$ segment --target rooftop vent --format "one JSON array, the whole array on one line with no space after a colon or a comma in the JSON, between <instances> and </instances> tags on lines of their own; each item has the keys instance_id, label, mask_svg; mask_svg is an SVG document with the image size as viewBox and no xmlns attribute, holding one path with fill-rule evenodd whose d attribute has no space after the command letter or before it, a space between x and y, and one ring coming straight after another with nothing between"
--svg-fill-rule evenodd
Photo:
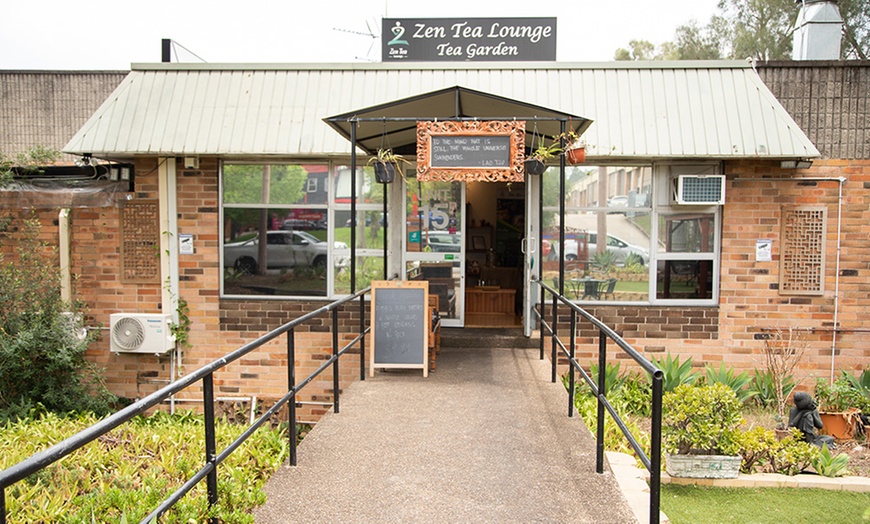
<instances>
[{"instance_id":1,"label":"rooftop vent","mask_svg":"<svg viewBox=\"0 0 870 524\"><path fill-rule=\"evenodd\" d=\"M793 39L793 59L798 60L838 60L840 56L843 20L840 15L837 0L796 0L801 6L797 17Z\"/></svg>"}]
</instances>

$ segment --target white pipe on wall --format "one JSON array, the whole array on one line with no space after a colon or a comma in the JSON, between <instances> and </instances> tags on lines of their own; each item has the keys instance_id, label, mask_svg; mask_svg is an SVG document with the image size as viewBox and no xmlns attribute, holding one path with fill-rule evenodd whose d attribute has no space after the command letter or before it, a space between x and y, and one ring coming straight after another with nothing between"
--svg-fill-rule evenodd
<instances>
[{"instance_id":1,"label":"white pipe on wall","mask_svg":"<svg viewBox=\"0 0 870 524\"><path fill-rule=\"evenodd\" d=\"M59 211L58 219L59 241L60 284L61 298L65 303L70 303L72 299L70 254L71 252L70 227L70 208L64 208Z\"/></svg>"},{"instance_id":2,"label":"white pipe on wall","mask_svg":"<svg viewBox=\"0 0 870 524\"><path fill-rule=\"evenodd\" d=\"M176 158L165 158L159 163L158 176L158 188L160 227L161 295L162 312L172 315L172 323L179 323L178 309L179 289L179 263L177 209ZM174 382L176 378L176 367L181 367L181 353L177 345L170 356L170 382ZM174 414L175 404L174 394L170 400L170 411Z\"/></svg>"}]
</instances>

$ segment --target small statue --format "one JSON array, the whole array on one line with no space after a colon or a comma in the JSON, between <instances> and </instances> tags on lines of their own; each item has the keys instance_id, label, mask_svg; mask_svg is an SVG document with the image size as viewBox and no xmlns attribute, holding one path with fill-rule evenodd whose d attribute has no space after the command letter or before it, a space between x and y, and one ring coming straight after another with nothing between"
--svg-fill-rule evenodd
<instances>
[{"instance_id":1,"label":"small statue","mask_svg":"<svg viewBox=\"0 0 870 524\"><path fill-rule=\"evenodd\" d=\"M830 449L835 449L836 445L833 437L825 435L818 434L817 430L823 426L816 404L812 397L808 393L802 392L795 392L794 397L795 406L790 411L788 425L789 428L794 427L800 430L804 437L804 441L821 448L824 443Z\"/></svg>"}]
</instances>

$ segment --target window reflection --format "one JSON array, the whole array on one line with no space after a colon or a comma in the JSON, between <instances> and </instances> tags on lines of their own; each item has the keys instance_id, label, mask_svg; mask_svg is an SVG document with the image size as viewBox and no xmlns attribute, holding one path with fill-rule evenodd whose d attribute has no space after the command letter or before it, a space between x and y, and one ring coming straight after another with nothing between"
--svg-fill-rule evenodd
<instances>
[{"instance_id":1,"label":"window reflection","mask_svg":"<svg viewBox=\"0 0 870 524\"><path fill-rule=\"evenodd\" d=\"M664 299L712 299L713 273L713 260L662 260L657 263L657 275L656 290L657 298Z\"/></svg>"}]
</instances>

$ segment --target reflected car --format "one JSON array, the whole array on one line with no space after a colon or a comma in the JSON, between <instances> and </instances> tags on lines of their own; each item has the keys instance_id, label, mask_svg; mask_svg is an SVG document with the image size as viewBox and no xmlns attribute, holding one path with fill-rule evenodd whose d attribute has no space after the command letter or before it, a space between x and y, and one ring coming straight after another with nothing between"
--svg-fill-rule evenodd
<instances>
[{"instance_id":1,"label":"reflected car","mask_svg":"<svg viewBox=\"0 0 870 524\"><path fill-rule=\"evenodd\" d=\"M447 231L435 230L428 231L427 240L427 244L431 252L455 252L457 253L461 251L461 235L458 233L451 233Z\"/></svg>"},{"instance_id":2,"label":"reflected car","mask_svg":"<svg viewBox=\"0 0 870 524\"><path fill-rule=\"evenodd\" d=\"M267 251L268 269L287 268L299 266L313 267L325 271L328 258L328 247L327 243L304 231L292 231L276 230L267 232ZM255 236L248 239L224 244L224 267L231 267L241 272L253 274L259 270L258 253L259 236ZM347 245L343 242L335 242L334 249L347 250ZM339 268L347 264L347 258L339 258L336 264Z\"/></svg>"},{"instance_id":3,"label":"reflected car","mask_svg":"<svg viewBox=\"0 0 870 524\"><path fill-rule=\"evenodd\" d=\"M607 251L612 251L615 255L615 264L620 266L624 265L626 256L632 253L636 254L641 257L645 266L649 261L649 251L643 247L631 244L617 237L607 234ZM578 260L578 242L574 239L566 239L566 251L565 260ZM587 247L590 260L597 251L597 233L591 230L588 234L588 242ZM555 250L555 255L558 256L557 242L550 241L550 250L544 250L549 251Z\"/></svg>"},{"instance_id":4,"label":"reflected car","mask_svg":"<svg viewBox=\"0 0 870 524\"><path fill-rule=\"evenodd\" d=\"M616 207L621 208L628 207L629 205L628 197L624 195L617 195L610 198L607 202L607 207ZM614 214L618 213L620 214L624 214L624 211L608 211L607 214Z\"/></svg>"}]
</instances>

